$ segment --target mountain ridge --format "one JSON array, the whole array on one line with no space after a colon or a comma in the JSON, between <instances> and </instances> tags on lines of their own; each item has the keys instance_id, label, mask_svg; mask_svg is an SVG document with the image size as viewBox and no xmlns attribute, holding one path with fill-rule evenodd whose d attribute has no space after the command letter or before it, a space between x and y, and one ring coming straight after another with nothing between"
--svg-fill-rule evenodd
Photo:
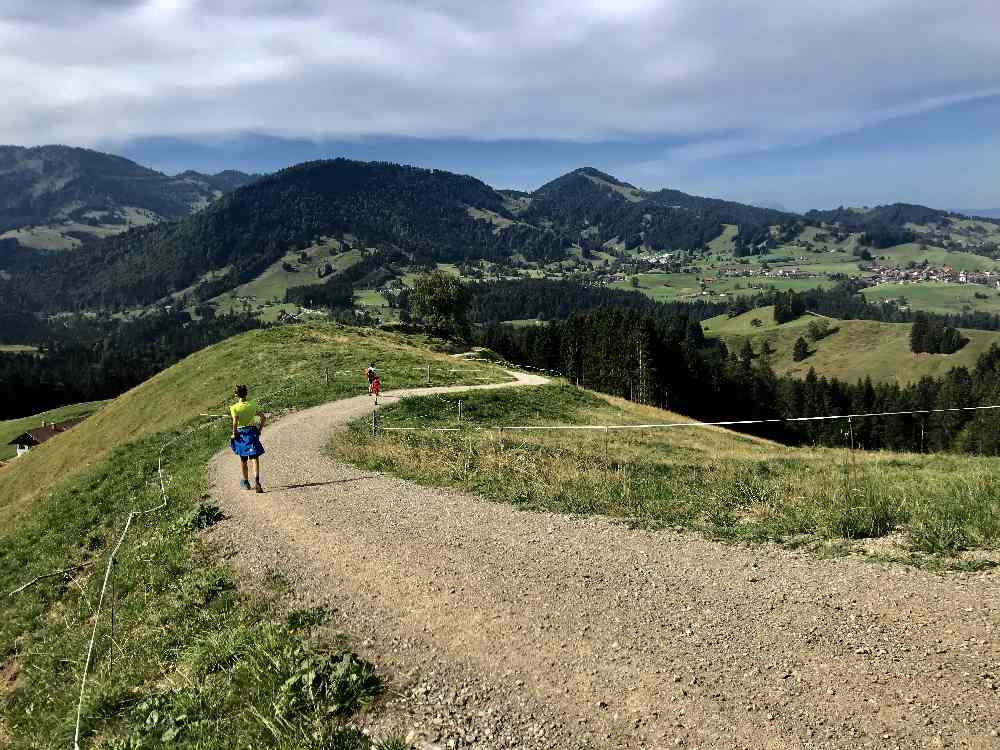
<instances>
[{"instance_id":1,"label":"mountain ridge","mask_svg":"<svg viewBox=\"0 0 1000 750\"><path fill-rule=\"evenodd\" d=\"M183 218L258 177L233 171L210 175L188 172L172 177L153 170L126 158L85 148L58 145L32 147L0 146L0 236L17 239L22 246L54 249L76 246L82 241L118 233L135 226Z\"/></svg>"},{"instance_id":2,"label":"mountain ridge","mask_svg":"<svg viewBox=\"0 0 1000 750\"><path fill-rule=\"evenodd\" d=\"M364 162L340 158L300 163L236 188L195 213L176 220L136 227L56 258L41 254L34 258L4 251L8 266L0 276L0 301L18 310L100 309L144 306L184 291L203 301L250 280L289 253L297 253L333 237L365 250L370 271L390 264L420 268L446 263L527 261L543 265L566 259L572 251L591 258L595 252L619 254L632 251L708 253L712 243L723 235L734 256L755 254L798 236L805 227L837 224L841 231L858 233L875 248L915 240L919 224L929 233L941 232L959 216L927 207L901 203L867 209L838 209L795 214L668 189L643 190L590 166L572 170L529 193L495 189L473 176L380 161ZM208 176L190 170L170 178L122 159L108 164L142 178L171 179L196 188L216 181L231 184L252 176L230 171Z\"/></svg>"}]
</instances>

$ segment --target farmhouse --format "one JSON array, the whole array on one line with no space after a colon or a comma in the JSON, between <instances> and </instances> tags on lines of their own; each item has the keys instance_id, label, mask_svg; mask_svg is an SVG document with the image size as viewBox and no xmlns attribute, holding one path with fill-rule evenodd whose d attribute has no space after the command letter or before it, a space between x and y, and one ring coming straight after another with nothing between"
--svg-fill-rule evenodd
<instances>
[{"instance_id":1,"label":"farmhouse","mask_svg":"<svg viewBox=\"0 0 1000 750\"><path fill-rule=\"evenodd\" d=\"M17 456L21 456L32 448L41 444L58 434L64 432L82 422L86 417L78 417L58 423L52 422L43 422L42 426L25 432L18 436L7 444L16 446Z\"/></svg>"}]
</instances>

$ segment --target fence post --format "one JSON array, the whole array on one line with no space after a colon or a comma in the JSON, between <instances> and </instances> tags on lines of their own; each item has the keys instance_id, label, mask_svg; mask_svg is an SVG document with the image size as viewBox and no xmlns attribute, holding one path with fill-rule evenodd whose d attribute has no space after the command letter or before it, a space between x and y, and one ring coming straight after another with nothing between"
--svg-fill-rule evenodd
<instances>
[{"instance_id":1,"label":"fence post","mask_svg":"<svg viewBox=\"0 0 1000 750\"><path fill-rule=\"evenodd\" d=\"M462 400L458 400L458 421L461 422L462 418Z\"/></svg>"},{"instance_id":2,"label":"fence post","mask_svg":"<svg viewBox=\"0 0 1000 750\"><path fill-rule=\"evenodd\" d=\"M850 438L851 450L854 451L854 441L853 430L852 419L850 416L848 419Z\"/></svg>"},{"instance_id":3,"label":"fence post","mask_svg":"<svg viewBox=\"0 0 1000 750\"><path fill-rule=\"evenodd\" d=\"M377 406L373 408L372 419L372 433L373 437L377 436Z\"/></svg>"},{"instance_id":4,"label":"fence post","mask_svg":"<svg viewBox=\"0 0 1000 750\"><path fill-rule=\"evenodd\" d=\"M328 387L330 383L330 376L329 369L325 367L325 385Z\"/></svg>"},{"instance_id":5,"label":"fence post","mask_svg":"<svg viewBox=\"0 0 1000 750\"><path fill-rule=\"evenodd\" d=\"M116 559L112 558L111 565L111 587L112 591L111 604L111 623L110 646L109 673L109 679L113 677L114 649L115 645L114 637L115 633L116 609L117 600L115 574Z\"/></svg>"},{"instance_id":6,"label":"fence post","mask_svg":"<svg viewBox=\"0 0 1000 750\"><path fill-rule=\"evenodd\" d=\"M604 431L604 460L606 469L609 465L608 446L609 428L605 426Z\"/></svg>"},{"instance_id":7,"label":"fence post","mask_svg":"<svg viewBox=\"0 0 1000 750\"><path fill-rule=\"evenodd\" d=\"M431 369L430 365L426 365L426 381L428 385L430 384L431 380Z\"/></svg>"}]
</instances>

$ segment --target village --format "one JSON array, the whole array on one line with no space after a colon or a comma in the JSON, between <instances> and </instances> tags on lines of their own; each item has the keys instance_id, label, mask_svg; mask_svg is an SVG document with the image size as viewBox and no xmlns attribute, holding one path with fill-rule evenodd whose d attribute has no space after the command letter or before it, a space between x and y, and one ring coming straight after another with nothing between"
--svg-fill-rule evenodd
<instances>
[{"instance_id":1,"label":"village","mask_svg":"<svg viewBox=\"0 0 1000 750\"><path fill-rule=\"evenodd\" d=\"M924 262L908 268L875 265L870 268L871 276L861 279L865 284L872 286L890 283L922 283L931 282L986 285L1000 289L1000 272L991 270L983 271L957 271L948 266L936 267Z\"/></svg>"}]
</instances>

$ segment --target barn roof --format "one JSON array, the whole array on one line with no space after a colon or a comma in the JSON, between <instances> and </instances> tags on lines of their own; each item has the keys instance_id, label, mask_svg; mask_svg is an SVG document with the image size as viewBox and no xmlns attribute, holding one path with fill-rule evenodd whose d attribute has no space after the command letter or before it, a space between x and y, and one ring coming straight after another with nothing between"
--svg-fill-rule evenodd
<instances>
[{"instance_id":1,"label":"barn roof","mask_svg":"<svg viewBox=\"0 0 1000 750\"><path fill-rule=\"evenodd\" d=\"M78 417L58 423L47 423L39 427L27 431L16 437L7 444L11 445L21 445L36 446L50 439L56 435L69 429L83 421L86 417Z\"/></svg>"}]
</instances>

